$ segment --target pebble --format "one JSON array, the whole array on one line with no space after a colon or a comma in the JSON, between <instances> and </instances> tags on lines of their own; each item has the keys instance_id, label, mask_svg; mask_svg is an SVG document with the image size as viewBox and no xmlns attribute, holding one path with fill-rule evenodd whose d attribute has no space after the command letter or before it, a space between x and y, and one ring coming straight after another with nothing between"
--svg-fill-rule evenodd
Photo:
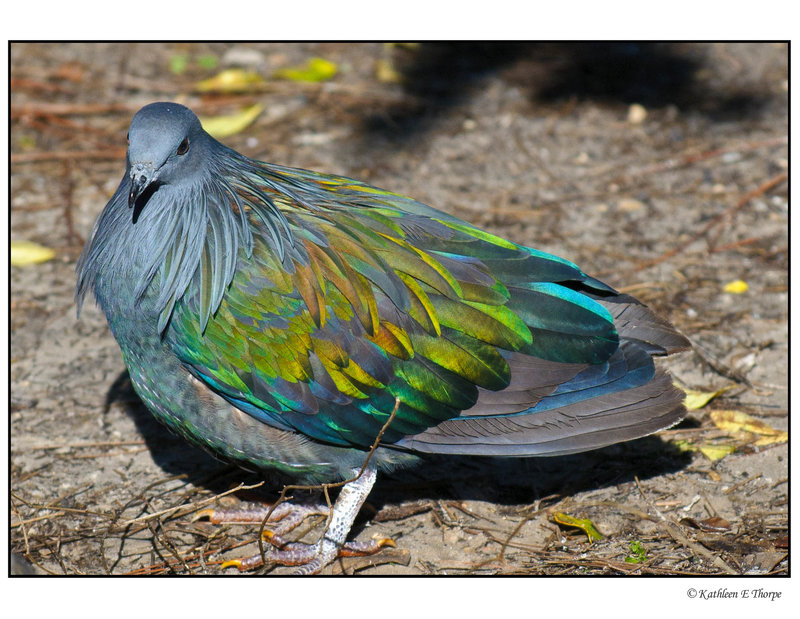
<instances>
[{"instance_id":1,"label":"pebble","mask_svg":"<svg viewBox=\"0 0 800 619\"><path fill-rule=\"evenodd\" d=\"M263 53L257 50L245 47L234 47L226 51L222 58L222 65L229 65L254 68L265 64L265 57Z\"/></svg>"},{"instance_id":2,"label":"pebble","mask_svg":"<svg viewBox=\"0 0 800 619\"><path fill-rule=\"evenodd\" d=\"M647 116L647 111L645 107L640 104L632 104L629 108L627 121L632 124L639 124L643 123Z\"/></svg>"},{"instance_id":3,"label":"pebble","mask_svg":"<svg viewBox=\"0 0 800 619\"><path fill-rule=\"evenodd\" d=\"M623 198L618 203L618 209L622 211L629 212L634 212L642 209L645 205L640 201L635 199L629 198Z\"/></svg>"},{"instance_id":4,"label":"pebble","mask_svg":"<svg viewBox=\"0 0 800 619\"><path fill-rule=\"evenodd\" d=\"M584 165L588 163L590 159L588 154L586 152L582 152L572 161L577 165Z\"/></svg>"}]
</instances>

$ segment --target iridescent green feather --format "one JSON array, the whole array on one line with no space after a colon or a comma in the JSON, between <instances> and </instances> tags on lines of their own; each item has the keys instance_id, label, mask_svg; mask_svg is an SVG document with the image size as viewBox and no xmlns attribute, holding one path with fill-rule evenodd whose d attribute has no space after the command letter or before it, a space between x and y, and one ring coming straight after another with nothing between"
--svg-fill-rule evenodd
<instances>
[{"instance_id":1,"label":"iridescent green feather","mask_svg":"<svg viewBox=\"0 0 800 619\"><path fill-rule=\"evenodd\" d=\"M176 306L165 339L194 374L251 414L282 427L294 428L316 439L344 445L367 447L398 397L402 402L387 441L418 432L456 415L477 401L477 387L502 391L512 378L505 355L515 350L548 358L594 362L615 352L617 336L609 313L593 300L572 290L587 279L572 263L523 248L406 198L347 179L263 164L235 205L245 209L253 234L252 253L240 247L233 279L206 324L196 318L207 313L217 283L209 271L215 253L225 249L219 229L208 235L215 243L206 247L195 284ZM275 246L275 224L266 229L262 220L270 215L267 200L284 218L283 255ZM548 338L559 329L569 331L566 339L551 350ZM596 341L609 343L598 352Z\"/></svg>"}]
</instances>

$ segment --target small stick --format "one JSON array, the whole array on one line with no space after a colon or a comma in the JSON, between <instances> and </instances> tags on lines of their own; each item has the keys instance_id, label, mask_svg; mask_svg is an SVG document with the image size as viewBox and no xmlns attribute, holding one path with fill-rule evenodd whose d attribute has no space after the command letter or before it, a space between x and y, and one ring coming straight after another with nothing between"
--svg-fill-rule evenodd
<instances>
[{"instance_id":1,"label":"small stick","mask_svg":"<svg viewBox=\"0 0 800 619\"><path fill-rule=\"evenodd\" d=\"M70 115L88 115L101 114L113 112L119 112L134 111L140 107L137 103L126 104L122 103L100 104L82 104L60 103L33 102L20 105L12 106L10 113L11 120L24 116Z\"/></svg>"},{"instance_id":2,"label":"small stick","mask_svg":"<svg viewBox=\"0 0 800 619\"><path fill-rule=\"evenodd\" d=\"M704 236L716 225L726 219L730 218L745 206L751 199L768 191L788 179L788 173L781 173L765 182L763 184L747 193L731 207L720 213L713 218L698 232L690 237L687 241L655 258L642 263L633 269L633 272L637 272L660 263L673 257Z\"/></svg>"},{"instance_id":3,"label":"small stick","mask_svg":"<svg viewBox=\"0 0 800 619\"><path fill-rule=\"evenodd\" d=\"M73 210L73 199L74 183L71 172L72 163L73 159L64 159L62 167L62 196L64 212L64 218L66 226L67 236L68 243L82 247L86 240L79 236L74 229L72 212Z\"/></svg>"},{"instance_id":4,"label":"small stick","mask_svg":"<svg viewBox=\"0 0 800 619\"><path fill-rule=\"evenodd\" d=\"M683 532L680 527L665 517L657 507L647 498L639 481L638 477L634 477L638 489L643 499L655 512L663 524L667 532L674 540L693 552L712 562L717 567L729 575L737 575L738 573L723 560L700 545L690 540Z\"/></svg>"},{"instance_id":5,"label":"small stick","mask_svg":"<svg viewBox=\"0 0 800 619\"><path fill-rule=\"evenodd\" d=\"M755 150L764 147L769 147L788 144L788 136L781 136L772 139L757 141L749 143L724 147L700 153L690 154L678 159L669 159L665 162L647 167L633 173L633 175L637 176L681 168L702 161L720 156L730 152L739 152L749 150Z\"/></svg>"},{"instance_id":6,"label":"small stick","mask_svg":"<svg viewBox=\"0 0 800 619\"><path fill-rule=\"evenodd\" d=\"M93 150L36 152L22 153L11 153L10 160L10 164L35 163L46 161L68 161L92 159L110 160L115 159L121 159L125 157L126 150L121 148L111 148L109 149L99 149Z\"/></svg>"},{"instance_id":7,"label":"small stick","mask_svg":"<svg viewBox=\"0 0 800 619\"><path fill-rule=\"evenodd\" d=\"M184 513L190 513L213 502L218 499L243 490L248 490L258 488L264 484L263 481L249 486L241 484L227 491L202 500L188 506L179 505L122 522L119 526L128 526L138 522L150 520L166 514L171 514L183 509L188 510Z\"/></svg>"}]
</instances>

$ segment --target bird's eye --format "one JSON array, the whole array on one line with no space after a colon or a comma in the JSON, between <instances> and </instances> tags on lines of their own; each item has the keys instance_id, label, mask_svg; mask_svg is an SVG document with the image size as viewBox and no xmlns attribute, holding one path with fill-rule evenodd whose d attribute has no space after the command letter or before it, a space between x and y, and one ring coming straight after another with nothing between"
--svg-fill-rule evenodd
<instances>
[{"instance_id":1,"label":"bird's eye","mask_svg":"<svg viewBox=\"0 0 800 619\"><path fill-rule=\"evenodd\" d=\"M178 147L176 153L179 155L183 155L188 151L189 147L189 143L188 138L184 138L183 140Z\"/></svg>"},{"instance_id":2,"label":"bird's eye","mask_svg":"<svg viewBox=\"0 0 800 619\"><path fill-rule=\"evenodd\" d=\"M130 136L129 131L126 136L126 140L127 144L130 144Z\"/></svg>"}]
</instances>

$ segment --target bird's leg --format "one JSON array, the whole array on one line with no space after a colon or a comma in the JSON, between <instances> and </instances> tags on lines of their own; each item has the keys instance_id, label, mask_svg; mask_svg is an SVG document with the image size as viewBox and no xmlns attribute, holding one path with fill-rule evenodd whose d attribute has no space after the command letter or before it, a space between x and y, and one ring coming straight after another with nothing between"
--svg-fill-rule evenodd
<instances>
[{"instance_id":1,"label":"bird's leg","mask_svg":"<svg viewBox=\"0 0 800 619\"><path fill-rule=\"evenodd\" d=\"M363 470L354 470L355 478L343 486L335 503L326 529L321 539L317 544L313 558L298 569L297 574L311 574L319 572L330 563L334 561L345 546L345 540L361 507L365 501L375 482L377 473L375 467L368 464ZM375 548L374 553L379 550L383 544L374 540L372 544L368 543L363 550ZM358 551L351 543L350 550Z\"/></svg>"},{"instance_id":2,"label":"bird's leg","mask_svg":"<svg viewBox=\"0 0 800 619\"><path fill-rule=\"evenodd\" d=\"M297 574L311 574L319 572L339 556L362 556L376 553L385 546L393 546L394 542L386 537L366 542L345 542L346 538L359 511L375 482L377 472L373 466L367 466L363 471L355 469L353 479L343 486L332 510L323 505L295 505L288 503L281 503L274 508L267 506L243 510L202 510L197 517L207 516L212 522L261 523L269 513L267 524L275 523L275 527L264 531L264 537L273 547L265 553L268 561L283 565L299 566ZM295 528L308 517L314 515L330 515L327 526L320 540L314 544L286 541L282 536ZM251 570L264 564L262 554L249 557L225 562L222 567L236 566L240 571Z\"/></svg>"}]
</instances>

